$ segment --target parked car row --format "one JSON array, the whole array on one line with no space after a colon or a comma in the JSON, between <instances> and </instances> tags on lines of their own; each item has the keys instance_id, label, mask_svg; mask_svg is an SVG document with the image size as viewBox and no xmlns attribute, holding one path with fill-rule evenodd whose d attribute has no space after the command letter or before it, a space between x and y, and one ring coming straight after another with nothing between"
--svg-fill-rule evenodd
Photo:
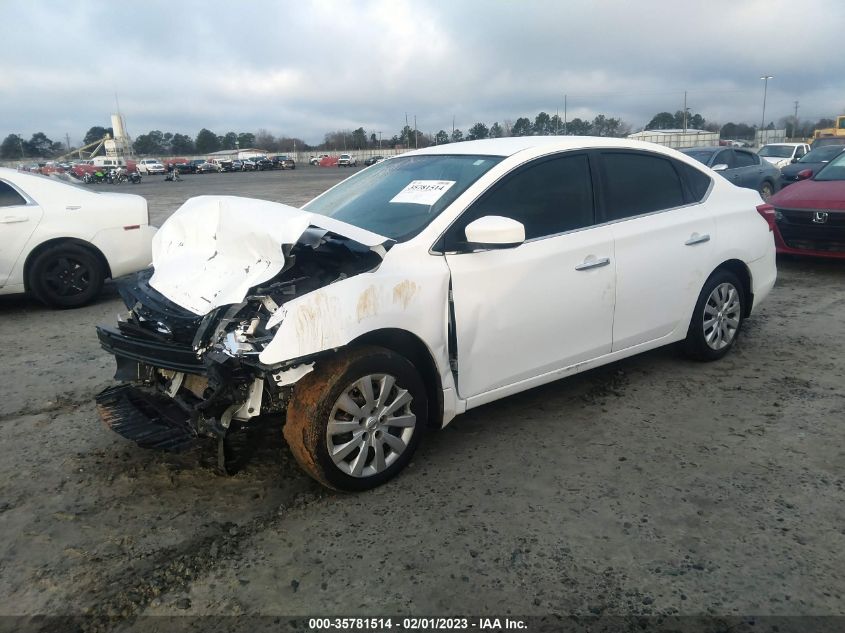
<instances>
[{"instance_id":1,"label":"parked car row","mask_svg":"<svg viewBox=\"0 0 845 633\"><path fill-rule=\"evenodd\" d=\"M296 165L294 160L286 155L276 155L274 156L259 156L241 159L228 159L216 158L187 160L183 159L174 159L167 161L167 168L175 168L179 174L219 173L241 171L259 171L295 169Z\"/></svg>"}]
</instances>

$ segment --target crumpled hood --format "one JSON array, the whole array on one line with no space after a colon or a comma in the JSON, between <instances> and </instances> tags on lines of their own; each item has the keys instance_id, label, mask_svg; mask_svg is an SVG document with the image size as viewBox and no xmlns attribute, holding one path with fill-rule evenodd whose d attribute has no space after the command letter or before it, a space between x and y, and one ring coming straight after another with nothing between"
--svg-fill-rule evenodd
<instances>
[{"instance_id":1,"label":"crumpled hood","mask_svg":"<svg viewBox=\"0 0 845 633\"><path fill-rule=\"evenodd\" d=\"M153 238L152 249L154 272L149 284L173 302L198 315L204 315L217 307L242 301L252 287L270 280L281 271L285 263L284 247L294 245L311 225L358 242L384 255L383 246L389 239L331 218L274 202L231 196L199 196L188 200L163 224Z\"/></svg>"}]
</instances>

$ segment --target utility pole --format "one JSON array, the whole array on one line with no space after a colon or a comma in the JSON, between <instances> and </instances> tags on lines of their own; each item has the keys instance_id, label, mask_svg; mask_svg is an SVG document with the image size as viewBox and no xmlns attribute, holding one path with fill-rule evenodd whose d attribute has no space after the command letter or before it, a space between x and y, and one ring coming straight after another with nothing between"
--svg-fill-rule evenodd
<instances>
[{"instance_id":1,"label":"utility pole","mask_svg":"<svg viewBox=\"0 0 845 633\"><path fill-rule=\"evenodd\" d=\"M452 134L451 138L454 138L455 128L455 117L453 114L452 129Z\"/></svg>"},{"instance_id":2,"label":"utility pole","mask_svg":"<svg viewBox=\"0 0 845 633\"><path fill-rule=\"evenodd\" d=\"M20 146L21 156L22 160L25 156L22 136L18 133L19 144Z\"/></svg>"},{"instance_id":3,"label":"utility pole","mask_svg":"<svg viewBox=\"0 0 845 633\"><path fill-rule=\"evenodd\" d=\"M765 113L767 93L767 84L769 79L773 79L775 77L766 75L759 78L764 81L764 92L763 99L762 116L760 132L761 135L760 140L761 147L764 143L763 136L765 128Z\"/></svg>"},{"instance_id":4,"label":"utility pole","mask_svg":"<svg viewBox=\"0 0 845 633\"><path fill-rule=\"evenodd\" d=\"M379 150L381 150L382 146L382 131L378 131L379 139Z\"/></svg>"},{"instance_id":5,"label":"utility pole","mask_svg":"<svg viewBox=\"0 0 845 633\"><path fill-rule=\"evenodd\" d=\"M799 101L795 99L794 104L794 115L792 135L793 139L796 135L796 131L798 124L798 117Z\"/></svg>"},{"instance_id":6,"label":"utility pole","mask_svg":"<svg viewBox=\"0 0 845 633\"><path fill-rule=\"evenodd\" d=\"M687 103L687 91L685 91L684 94L683 120L683 131L685 135L687 132L687 110L688 112Z\"/></svg>"},{"instance_id":7,"label":"utility pole","mask_svg":"<svg viewBox=\"0 0 845 633\"><path fill-rule=\"evenodd\" d=\"M565 94L564 97L564 135L568 135L567 124L567 94Z\"/></svg>"},{"instance_id":8,"label":"utility pole","mask_svg":"<svg viewBox=\"0 0 845 633\"><path fill-rule=\"evenodd\" d=\"M407 132L409 128L408 121L408 116L406 111L405 116L405 123L406 149L409 149L409 144L410 140L408 135Z\"/></svg>"},{"instance_id":9,"label":"utility pole","mask_svg":"<svg viewBox=\"0 0 845 633\"><path fill-rule=\"evenodd\" d=\"M415 145L415 149L418 149L418 135L417 124L416 115L414 115L414 125Z\"/></svg>"},{"instance_id":10,"label":"utility pole","mask_svg":"<svg viewBox=\"0 0 845 633\"><path fill-rule=\"evenodd\" d=\"M66 145L68 152L70 152L70 148L69 133L66 133Z\"/></svg>"}]
</instances>

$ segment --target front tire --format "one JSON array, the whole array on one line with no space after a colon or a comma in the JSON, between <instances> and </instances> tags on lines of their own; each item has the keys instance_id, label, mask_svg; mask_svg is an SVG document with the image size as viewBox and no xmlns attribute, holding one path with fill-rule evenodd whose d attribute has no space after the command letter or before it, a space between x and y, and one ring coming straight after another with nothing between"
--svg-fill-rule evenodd
<instances>
[{"instance_id":1,"label":"front tire","mask_svg":"<svg viewBox=\"0 0 845 633\"><path fill-rule=\"evenodd\" d=\"M94 300L99 294L103 286L106 271L97 256L89 250L76 244L60 244L49 248L38 255L32 263L29 274L29 286L35 297L50 307L65 309L80 307Z\"/></svg>"},{"instance_id":2,"label":"front tire","mask_svg":"<svg viewBox=\"0 0 845 633\"><path fill-rule=\"evenodd\" d=\"M317 363L315 369L296 383L288 408L284 435L298 464L314 479L331 488L347 491L360 491L373 488L387 482L406 466L415 451L426 424L428 409L425 386L414 366L402 356L384 348L368 346L351 350Z\"/></svg>"},{"instance_id":3,"label":"front tire","mask_svg":"<svg viewBox=\"0 0 845 633\"><path fill-rule=\"evenodd\" d=\"M688 357L702 361L713 361L724 357L734 345L742 325L744 303L746 296L744 286L737 276L726 270L716 270L704 285L697 301L686 338L681 345L682 350Z\"/></svg>"},{"instance_id":4,"label":"front tire","mask_svg":"<svg viewBox=\"0 0 845 633\"><path fill-rule=\"evenodd\" d=\"M760 186L759 192L763 201L768 202L774 193L774 187L772 183L768 181L764 181Z\"/></svg>"}]
</instances>

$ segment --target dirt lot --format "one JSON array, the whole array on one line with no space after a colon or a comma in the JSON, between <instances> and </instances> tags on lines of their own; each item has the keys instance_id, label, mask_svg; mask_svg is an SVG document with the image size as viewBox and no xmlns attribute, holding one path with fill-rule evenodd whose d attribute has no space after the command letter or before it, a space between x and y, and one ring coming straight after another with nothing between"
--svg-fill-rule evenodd
<instances>
[{"instance_id":1,"label":"dirt lot","mask_svg":"<svg viewBox=\"0 0 845 633\"><path fill-rule=\"evenodd\" d=\"M476 409L429 437L405 473L377 491L356 495L327 493L298 470L281 438L281 419L265 420L243 441L244 469L231 479L213 474L214 445L181 457L146 451L103 429L91 399L112 381L113 359L99 349L93 325L113 321L121 306L112 288L93 306L74 311L52 312L23 297L0 297L0 336L5 343L0 374L0 444L0 614L167 614L359 615L412 614L714 614L845 615L845 430L845 263L782 259L777 289L747 325L735 351L721 362L696 365L665 348ZM349 173L308 167L289 172L187 176L181 184L153 178L121 190L148 196L155 221L160 222L183 200L199 193L235 193L299 204Z\"/></svg>"}]
</instances>

